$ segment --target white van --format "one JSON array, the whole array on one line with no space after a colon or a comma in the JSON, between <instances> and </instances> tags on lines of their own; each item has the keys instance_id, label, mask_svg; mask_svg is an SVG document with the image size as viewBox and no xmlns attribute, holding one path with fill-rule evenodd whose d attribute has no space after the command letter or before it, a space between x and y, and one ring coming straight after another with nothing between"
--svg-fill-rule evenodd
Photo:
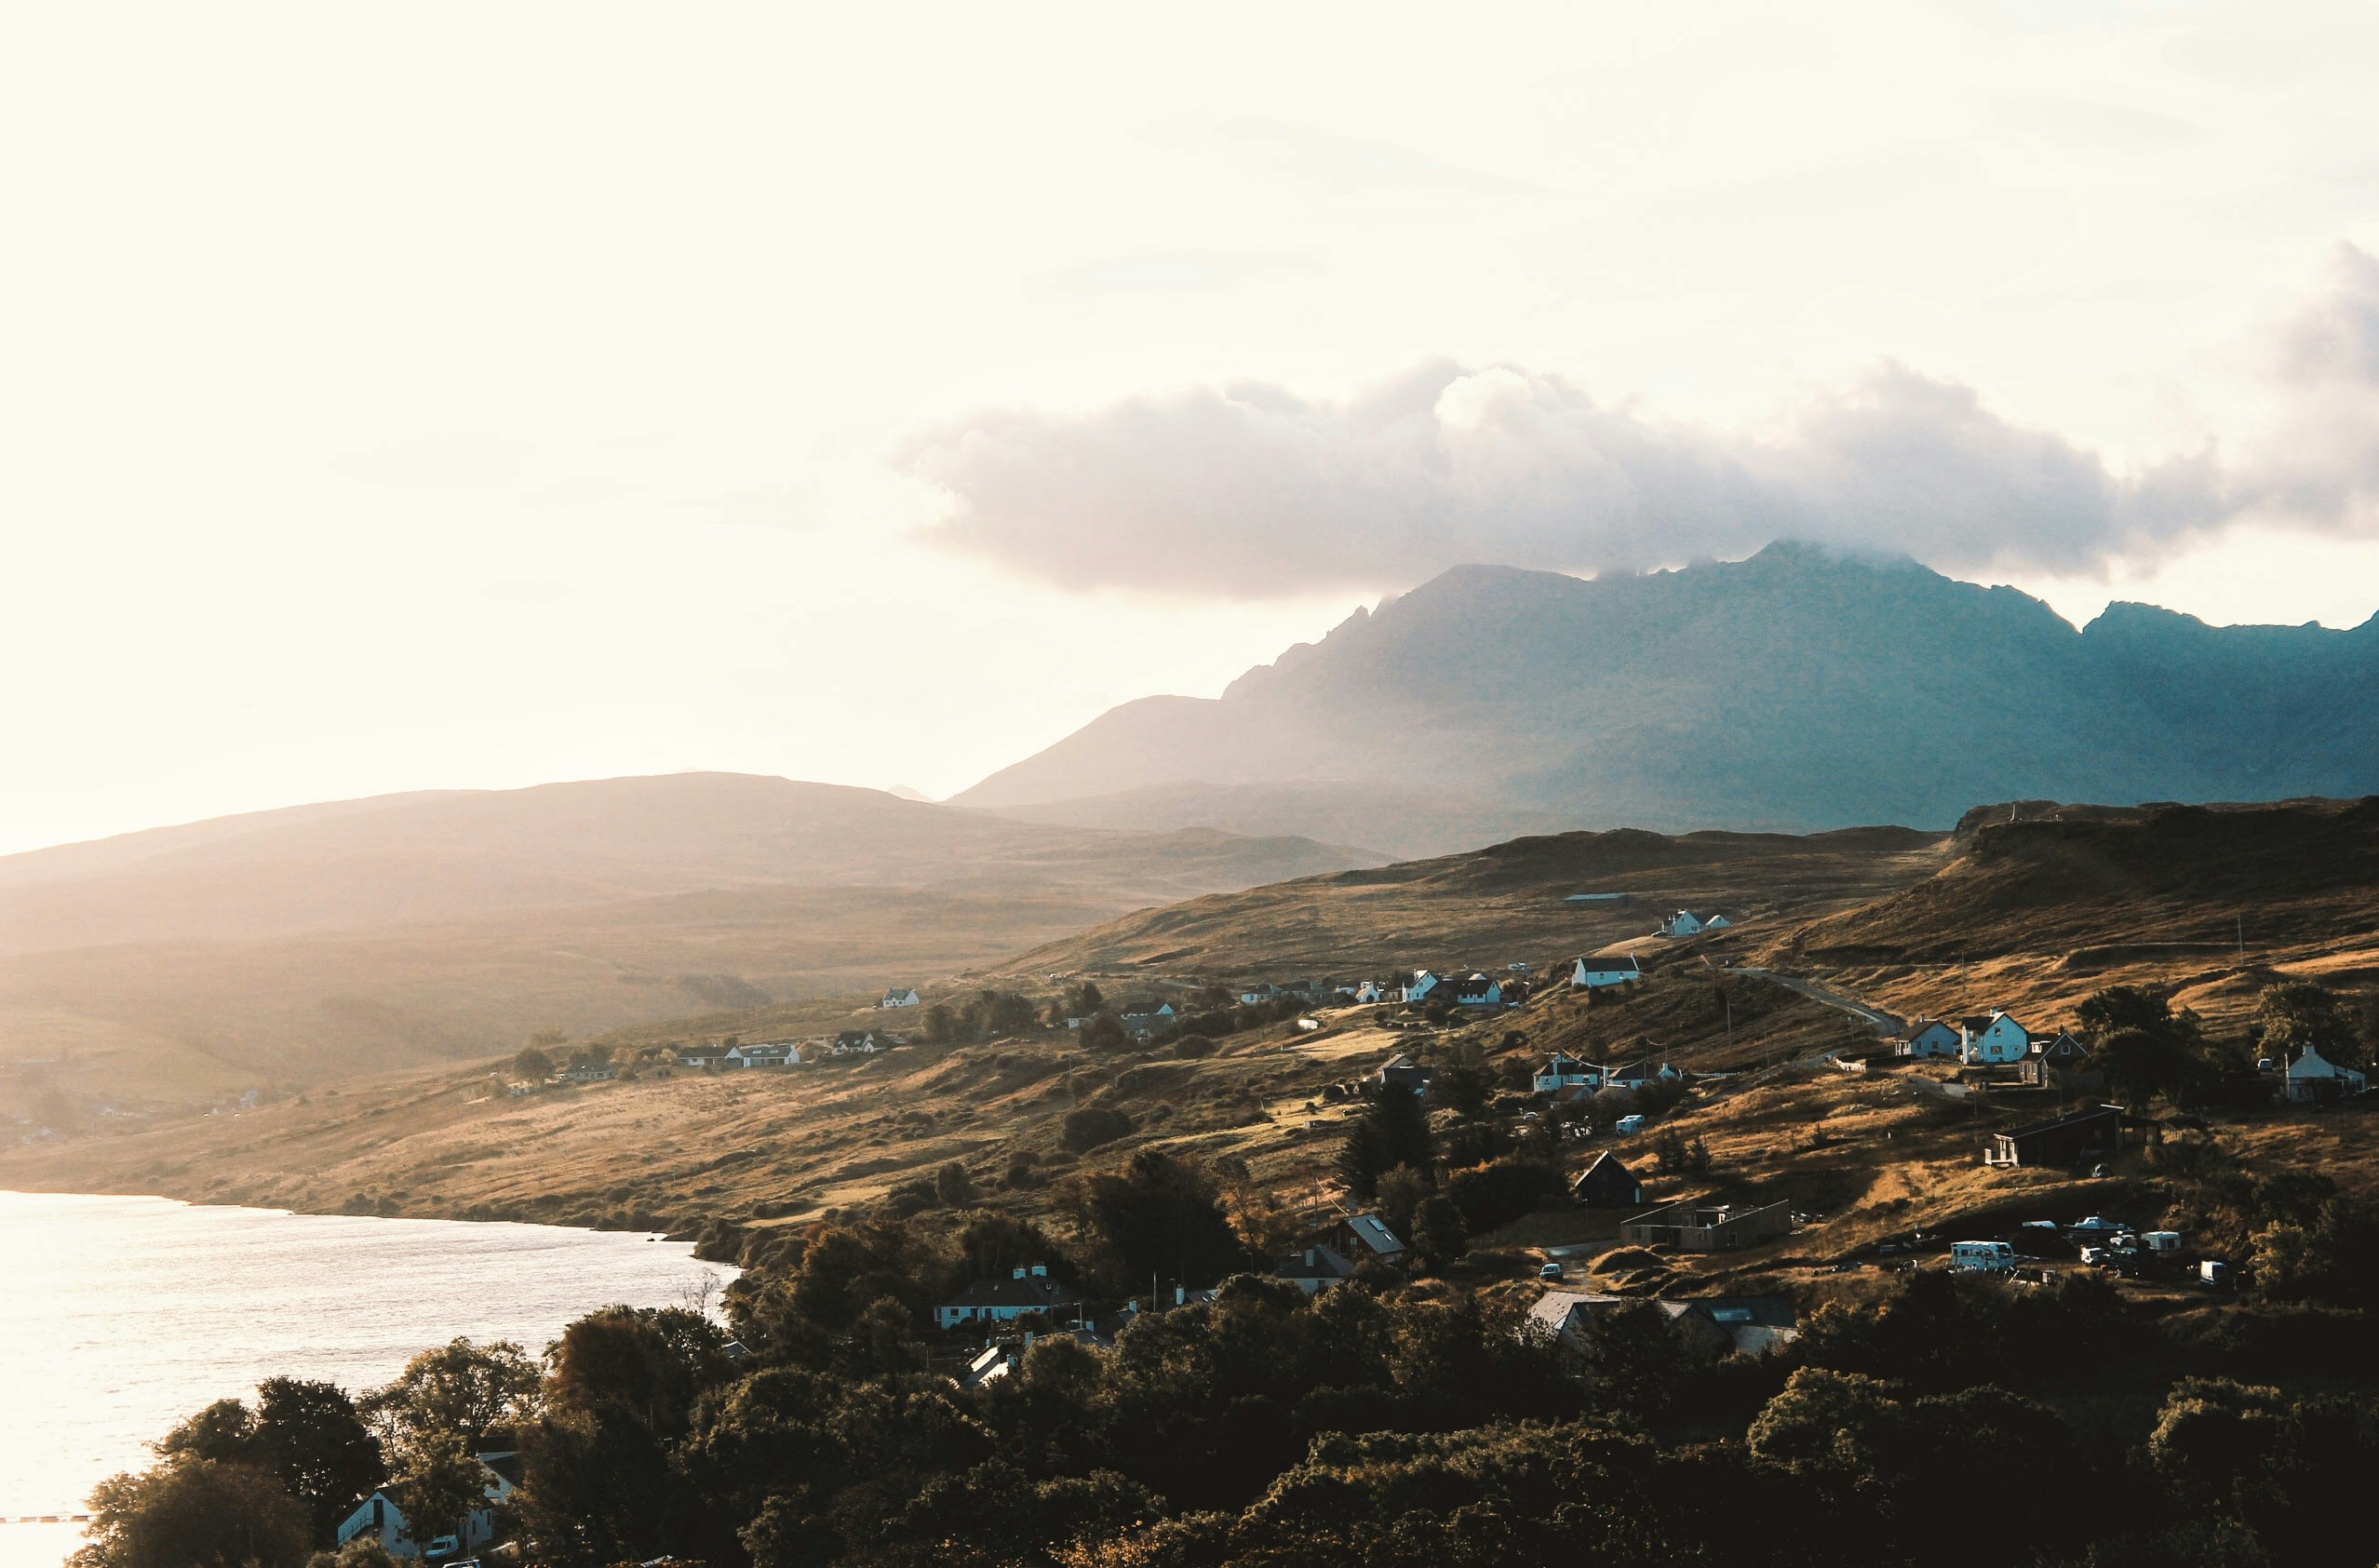
<instances>
[{"instance_id":1,"label":"white van","mask_svg":"<svg viewBox=\"0 0 2379 1568\"><path fill-rule=\"evenodd\" d=\"M2016 1266L2018 1259L2012 1244L2003 1241L1960 1241L1952 1244L1949 1267L1953 1272L1967 1271L2009 1272Z\"/></svg>"},{"instance_id":2,"label":"white van","mask_svg":"<svg viewBox=\"0 0 2379 1568\"><path fill-rule=\"evenodd\" d=\"M1632 1114L1619 1118L1614 1126L1615 1132L1621 1135L1630 1135L1642 1132L1646 1124L1646 1118L1639 1114Z\"/></svg>"}]
</instances>

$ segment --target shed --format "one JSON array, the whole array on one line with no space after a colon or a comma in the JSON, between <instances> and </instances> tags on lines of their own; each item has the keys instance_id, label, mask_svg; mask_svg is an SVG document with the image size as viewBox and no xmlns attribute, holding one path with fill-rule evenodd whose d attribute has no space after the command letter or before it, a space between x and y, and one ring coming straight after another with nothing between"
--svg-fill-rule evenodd
<instances>
[{"instance_id":1,"label":"shed","mask_svg":"<svg viewBox=\"0 0 2379 1568\"><path fill-rule=\"evenodd\" d=\"M1641 1206L1645 1199L1641 1183L1616 1155L1606 1150L1599 1153L1570 1186L1575 1200L1587 1207L1621 1208Z\"/></svg>"}]
</instances>

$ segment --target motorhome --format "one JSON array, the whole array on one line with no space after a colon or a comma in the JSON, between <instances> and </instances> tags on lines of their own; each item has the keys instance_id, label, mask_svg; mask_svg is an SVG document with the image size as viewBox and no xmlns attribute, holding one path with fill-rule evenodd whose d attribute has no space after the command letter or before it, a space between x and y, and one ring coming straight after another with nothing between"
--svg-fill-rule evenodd
<instances>
[{"instance_id":1,"label":"motorhome","mask_svg":"<svg viewBox=\"0 0 2379 1568\"><path fill-rule=\"evenodd\" d=\"M1978 1271L1988 1272L2006 1272L2013 1269L2017 1263L2017 1254L2012 1245L2005 1241L1960 1241L1952 1244L1949 1267L1954 1272Z\"/></svg>"}]
</instances>

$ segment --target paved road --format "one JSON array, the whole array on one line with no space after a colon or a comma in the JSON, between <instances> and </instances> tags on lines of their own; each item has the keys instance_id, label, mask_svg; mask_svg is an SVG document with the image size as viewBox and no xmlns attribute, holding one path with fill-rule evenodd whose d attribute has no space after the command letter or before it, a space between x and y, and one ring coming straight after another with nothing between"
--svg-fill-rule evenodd
<instances>
[{"instance_id":1,"label":"paved road","mask_svg":"<svg viewBox=\"0 0 2379 1568\"><path fill-rule=\"evenodd\" d=\"M1821 1003L1853 1015L1875 1029L1878 1034L1895 1033L1903 1026L1903 1021L1896 1015L1875 1008L1806 979L1759 968L1738 968L1719 965L1722 972L1763 979L1796 992Z\"/></svg>"}]
</instances>

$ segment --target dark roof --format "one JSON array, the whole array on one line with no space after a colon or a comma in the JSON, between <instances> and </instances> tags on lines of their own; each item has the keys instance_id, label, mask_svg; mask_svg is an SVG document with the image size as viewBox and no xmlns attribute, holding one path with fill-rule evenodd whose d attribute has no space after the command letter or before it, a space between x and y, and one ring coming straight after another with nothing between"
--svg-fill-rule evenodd
<instances>
[{"instance_id":1,"label":"dark roof","mask_svg":"<svg viewBox=\"0 0 2379 1568\"><path fill-rule=\"evenodd\" d=\"M1616 1154L1608 1150L1601 1151L1582 1171L1578 1180L1581 1182L1606 1165L1613 1167L1620 1173L1633 1179L1633 1174Z\"/></svg>"},{"instance_id":2,"label":"dark roof","mask_svg":"<svg viewBox=\"0 0 2379 1568\"><path fill-rule=\"evenodd\" d=\"M2120 1119L2123 1113L2119 1106L2101 1105L2046 1120L2022 1126L2001 1132L1998 1137L2022 1138L2082 1125L2105 1119Z\"/></svg>"},{"instance_id":3,"label":"dark roof","mask_svg":"<svg viewBox=\"0 0 2379 1568\"><path fill-rule=\"evenodd\" d=\"M1685 1298L1677 1304L1701 1313L1717 1322L1729 1325L1750 1323L1769 1327L1790 1328L1796 1325L1796 1312L1792 1303L1783 1297L1767 1295Z\"/></svg>"},{"instance_id":4,"label":"dark roof","mask_svg":"<svg viewBox=\"0 0 2379 1568\"><path fill-rule=\"evenodd\" d=\"M858 1043L868 1039L875 1033L872 1029L842 1030L835 1038L838 1044L850 1043Z\"/></svg>"},{"instance_id":5,"label":"dark roof","mask_svg":"<svg viewBox=\"0 0 2379 1568\"><path fill-rule=\"evenodd\" d=\"M975 1281L956 1293L944 1306L966 1307L1011 1307L1040 1309L1078 1305L1082 1299L1077 1292L1051 1276L1029 1276L1021 1280L1011 1278Z\"/></svg>"},{"instance_id":6,"label":"dark roof","mask_svg":"<svg viewBox=\"0 0 2379 1568\"><path fill-rule=\"evenodd\" d=\"M1290 1280L1337 1280L1351 1278L1355 1271L1353 1265L1328 1246L1317 1246L1297 1252L1283 1261L1274 1270L1275 1277Z\"/></svg>"}]
</instances>

